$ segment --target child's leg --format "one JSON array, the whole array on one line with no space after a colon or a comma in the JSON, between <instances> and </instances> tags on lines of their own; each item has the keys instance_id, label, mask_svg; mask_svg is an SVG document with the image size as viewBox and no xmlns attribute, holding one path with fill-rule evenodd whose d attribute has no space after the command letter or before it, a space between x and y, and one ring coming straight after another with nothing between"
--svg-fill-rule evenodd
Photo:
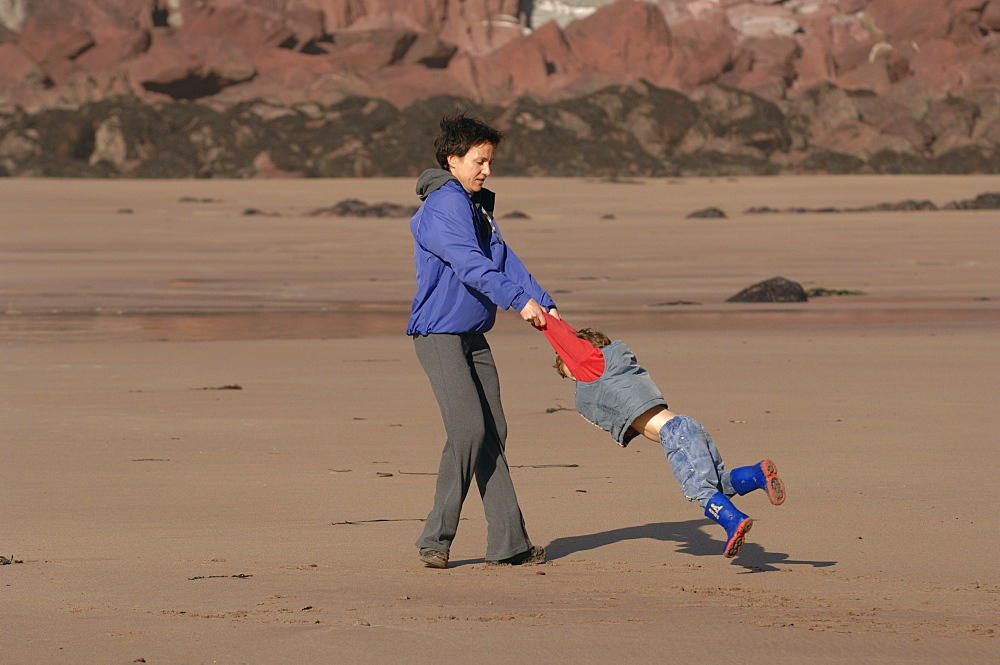
<instances>
[{"instance_id":1,"label":"child's leg","mask_svg":"<svg viewBox=\"0 0 1000 665\"><path fill-rule=\"evenodd\" d=\"M718 492L723 492L722 476L725 472L723 462L711 437L699 422L687 416L678 415L665 423L660 431L660 440L672 471L680 485L683 495L692 501L697 501L704 508L711 497Z\"/></svg>"},{"instance_id":2,"label":"child's leg","mask_svg":"<svg viewBox=\"0 0 1000 665\"><path fill-rule=\"evenodd\" d=\"M672 470L680 485L683 493L689 500L696 501L705 509L705 515L726 528L727 540L723 550L724 556L731 558L736 556L742 547L746 536L753 524L753 520L735 508L726 495L723 479L729 480L730 474L725 471L723 462L711 437L700 423L687 416L679 415L666 422L660 432L660 439ZM730 494L735 494L730 483L728 489Z\"/></svg>"}]
</instances>

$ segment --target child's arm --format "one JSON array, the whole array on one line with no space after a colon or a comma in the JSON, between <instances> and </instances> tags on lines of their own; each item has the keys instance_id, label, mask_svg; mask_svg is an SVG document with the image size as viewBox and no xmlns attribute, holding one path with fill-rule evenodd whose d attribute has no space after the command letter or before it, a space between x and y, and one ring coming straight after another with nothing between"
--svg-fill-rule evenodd
<instances>
[{"instance_id":1,"label":"child's arm","mask_svg":"<svg viewBox=\"0 0 1000 665\"><path fill-rule=\"evenodd\" d=\"M537 328L544 332L550 344L578 381L589 382L597 380L604 373L604 356L600 349L583 339L576 337L576 331L565 322L552 316L547 315L544 326Z\"/></svg>"}]
</instances>

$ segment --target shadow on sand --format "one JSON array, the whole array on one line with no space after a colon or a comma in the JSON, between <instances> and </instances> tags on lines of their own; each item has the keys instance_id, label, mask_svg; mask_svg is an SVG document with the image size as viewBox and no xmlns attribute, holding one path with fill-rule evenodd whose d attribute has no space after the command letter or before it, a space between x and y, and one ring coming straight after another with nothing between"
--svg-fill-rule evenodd
<instances>
[{"instance_id":1,"label":"shadow on sand","mask_svg":"<svg viewBox=\"0 0 1000 665\"><path fill-rule=\"evenodd\" d=\"M554 539L546 548L549 560L555 560L577 553L624 541L646 539L678 543L676 551L696 556L720 556L725 543L709 536L704 527L720 528L708 519L679 522L663 522L623 528L591 534ZM788 554L768 551L757 543L747 542L733 562L751 572L773 572L779 570L778 565L805 565L815 567L827 567L835 565L836 561L811 561L790 559Z\"/></svg>"}]
</instances>

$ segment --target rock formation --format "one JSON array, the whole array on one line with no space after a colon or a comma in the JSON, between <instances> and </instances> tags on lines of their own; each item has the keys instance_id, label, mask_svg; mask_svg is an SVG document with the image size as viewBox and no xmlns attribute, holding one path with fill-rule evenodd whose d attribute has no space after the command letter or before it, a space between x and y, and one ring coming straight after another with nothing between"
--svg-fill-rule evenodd
<instances>
[{"instance_id":1,"label":"rock formation","mask_svg":"<svg viewBox=\"0 0 1000 665\"><path fill-rule=\"evenodd\" d=\"M503 172L545 175L659 175L806 172L845 173L1000 173L1000 0L547 0L215 0L3 0L0 4L0 175L168 176L401 175L417 172L429 163L429 142L440 114L469 108L498 123L510 135Z\"/></svg>"}]
</instances>

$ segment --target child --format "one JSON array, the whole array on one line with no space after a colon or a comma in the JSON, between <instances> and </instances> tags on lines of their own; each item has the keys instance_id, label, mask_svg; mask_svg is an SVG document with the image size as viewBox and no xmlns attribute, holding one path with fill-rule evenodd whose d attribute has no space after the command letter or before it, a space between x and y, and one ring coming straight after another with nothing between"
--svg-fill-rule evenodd
<instances>
[{"instance_id":1,"label":"child","mask_svg":"<svg viewBox=\"0 0 1000 665\"><path fill-rule=\"evenodd\" d=\"M535 328L543 331L557 354L555 367L561 376L576 380L576 408L584 418L605 430L623 447L640 434L663 445L668 462L686 497L705 508L705 515L723 526L728 534L723 556L731 558L738 554L753 523L751 518L736 509L728 497L746 494L757 489L765 490L772 504L779 505L784 501L786 493L774 463L769 460L727 471L710 436L700 423L686 416L672 413L646 370L638 364L631 350L621 341L612 341L603 333L587 328L577 331L560 319L546 317L544 324Z\"/></svg>"}]
</instances>

